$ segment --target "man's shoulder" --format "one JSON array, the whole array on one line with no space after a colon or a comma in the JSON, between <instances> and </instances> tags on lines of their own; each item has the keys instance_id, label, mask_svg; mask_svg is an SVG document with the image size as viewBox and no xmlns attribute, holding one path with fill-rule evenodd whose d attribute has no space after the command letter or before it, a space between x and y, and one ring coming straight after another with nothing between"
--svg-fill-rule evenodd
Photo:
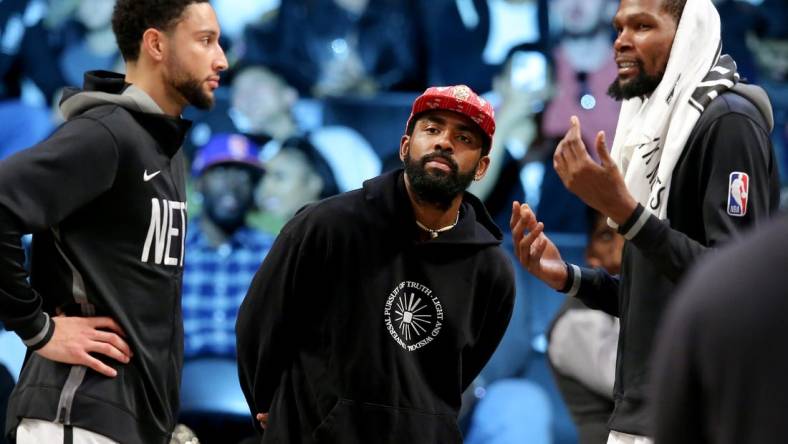
<instances>
[{"instance_id":1,"label":"man's shoulder","mask_svg":"<svg viewBox=\"0 0 788 444\"><path fill-rule=\"evenodd\" d=\"M768 98L765 99L749 94L749 91L744 91L740 89L734 89L726 91L711 101L702 114L697 125L700 128L706 128L714 122L723 117L730 116L744 118L754 121L758 126L766 132L770 132L770 124L771 106L768 102Z\"/></svg>"},{"instance_id":2,"label":"man's shoulder","mask_svg":"<svg viewBox=\"0 0 788 444\"><path fill-rule=\"evenodd\" d=\"M349 228L354 220L358 219L366 212L363 194L361 190L353 190L329 197L313 203L308 204L301 208L292 219L288 222L283 231L288 232L300 232L317 229L329 231L344 230Z\"/></svg>"},{"instance_id":3,"label":"man's shoulder","mask_svg":"<svg viewBox=\"0 0 788 444\"><path fill-rule=\"evenodd\" d=\"M126 134L131 125L138 126L129 112L119 105L108 104L95 107L85 112L66 121L57 131L67 131L73 129L83 132L88 137L92 134L98 134L105 132L111 135L117 141L123 138L123 134Z\"/></svg>"},{"instance_id":4,"label":"man's shoulder","mask_svg":"<svg viewBox=\"0 0 788 444\"><path fill-rule=\"evenodd\" d=\"M325 223L331 223L335 221L337 217L348 216L360 211L364 203L364 198L362 190L353 190L347 192L341 193L307 205L298 211L296 217L302 217L306 219L323 218Z\"/></svg>"}]
</instances>

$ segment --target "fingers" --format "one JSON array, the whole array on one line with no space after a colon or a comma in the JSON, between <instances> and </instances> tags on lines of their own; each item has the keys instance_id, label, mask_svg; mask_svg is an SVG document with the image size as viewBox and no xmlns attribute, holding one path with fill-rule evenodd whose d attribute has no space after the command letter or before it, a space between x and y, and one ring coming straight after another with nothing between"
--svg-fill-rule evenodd
<instances>
[{"instance_id":1,"label":"fingers","mask_svg":"<svg viewBox=\"0 0 788 444\"><path fill-rule=\"evenodd\" d=\"M531 271L533 266L536 265L541 257L541 254L537 257L534 253L539 251L533 249L534 243L543 234L544 226L540 221L517 245L520 262L527 270Z\"/></svg>"},{"instance_id":2,"label":"fingers","mask_svg":"<svg viewBox=\"0 0 788 444\"><path fill-rule=\"evenodd\" d=\"M130 358L134 355L129 346L122 338L117 335L113 333L99 330L95 330L93 333L93 339L100 342L109 344L116 349L127 358ZM127 360L123 362L127 362Z\"/></svg>"},{"instance_id":3,"label":"fingers","mask_svg":"<svg viewBox=\"0 0 788 444\"><path fill-rule=\"evenodd\" d=\"M574 115L570 117L570 126L569 133L574 137L580 139L581 137L581 130L579 118L575 115Z\"/></svg>"},{"instance_id":4,"label":"fingers","mask_svg":"<svg viewBox=\"0 0 788 444\"><path fill-rule=\"evenodd\" d=\"M510 226L514 240L519 240L523 235L524 231L532 229L535 224L535 216L533 212L527 204L518 204L516 213L515 215L513 207L513 214L510 222Z\"/></svg>"},{"instance_id":5,"label":"fingers","mask_svg":"<svg viewBox=\"0 0 788 444\"><path fill-rule=\"evenodd\" d=\"M258 421L263 429L266 429L268 424L268 416L270 416L266 413L258 413L256 416L257 421Z\"/></svg>"},{"instance_id":6,"label":"fingers","mask_svg":"<svg viewBox=\"0 0 788 444\"><path fill-rule=\"evenodd\" d=\"M513 205L513 214L510 223L512 224L511 228L515 255L520 261L520 250L518 246L521 242L526 231L533 230L537 225L536 217L532 209L526 204L520 204L516 202L517 206ZM514 214L515 208L517 208L517 214Z\"/></svg>"},{"instance_id":7,"label":"fingers","mask_svg":"<svg viewBox=\"0 0 788 444\"><path fill-rule=\"evenodd\" d=\"M83 353L81 361L79 364L89 368L105 376L113 378L117 375L117 371L94 357L89 355L88 353Z\"/></svg>"},{"instance_id":8,"label":"fingers","mask_svg":"<svg viewBox=\"0 0 788 444\"><path fill-rule=\"evenodd\" d=\"M118 343L120 338L113 334L104 332L97 331L95 334L97 338L101 337L101 339L96 339L86 345L85 350L89 352L94 352L102 354L123 363L128 363L130 360L130 355L127 345L121 341ZM104 337L100 335L111 335L108 337ZM113 335L117 340L112 339ZM125 352L122 348L126 348Z\"/></svg>"},{"instance_id":9,"label":"fingers","mask_svg":"<svg viewBox=\"0 0 788 444\"><path fill-rule=\"evenodd\" d=\"M601 162L602 166L607 167L614 163L608 151L605 134L604 131L598 131L596 138L596 147L597 153Z\"/></svg>"},{"instance_id":10,"label":"fingers","mask_svg":"<svg viewBox=\"0 0 788 444\"><path fill-rule=\"evenodd\" d=\"M108 329L112 331L121 336L125 337L126 335L122 328L118 325L114 319L107 317L92 317L86 318L93 328L102 329Z\"/></svg>"},{"instance_id":11,"label":"fingers","mask_svg":"<svg viewBox=\"0 0 788 444\"><path fill-rule=\"evenodd\" d=\"M520 209L521 205L518 201L514 201L512 204L512 214L510 220L509 227L510 225L510 230L513 230L516 224L520 219Z\"/></svg>"}]
</instances>

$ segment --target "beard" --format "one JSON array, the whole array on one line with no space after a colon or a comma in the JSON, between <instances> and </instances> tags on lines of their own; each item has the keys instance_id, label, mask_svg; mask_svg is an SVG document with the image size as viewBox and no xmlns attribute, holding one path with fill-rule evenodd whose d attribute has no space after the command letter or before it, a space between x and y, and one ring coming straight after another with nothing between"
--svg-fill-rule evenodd
<instances>
[{"instance_id":1,"label":"beard","mask_svg":"<svg viewBox=\"0 0 788 444\"><path fill-rule=\"evenodd\" d=\"M642 97L651 94L657 87L661 81L664 75L664 71L652 76L645 73L642 62L637 60L638 70L638 75L623 85L618 76L609 87L607 93L610 97L617 101L627 100L636 97Z\"/></svg>"},{"instance_id":2,"label":"beard","mask_svg":"<svg viewBox=\"0 0 788 444\"><path fill-rule=\"evenodd\" d=\"M474 178L479 165L479 162L468 172L460 172L457 163L447 154L442 151L436 151L423 157L419 160L413 160L408 152L403 163L413 191L418 199L424 202L433 204L443 209L448 209L455 197L466 190L470 185ZM427 171L425 164L438 158L446 160L450 167L451 172L435 171Z\"/></svg>"},{"instance_id":3,"label":"beard","mask_svg":"<svg viewBox=\"0 0 788 444\"><path fill-rule=\"evenodd\" d=\"M197 108L203 110L208 110L214 105L214 99L213 95L204 91L203 86L204 81L191 76L183 67L178 59L177 54L173 54L169 64L169 71L171 74L170 84L188 103Z\"/></svg>"}]
</instances>

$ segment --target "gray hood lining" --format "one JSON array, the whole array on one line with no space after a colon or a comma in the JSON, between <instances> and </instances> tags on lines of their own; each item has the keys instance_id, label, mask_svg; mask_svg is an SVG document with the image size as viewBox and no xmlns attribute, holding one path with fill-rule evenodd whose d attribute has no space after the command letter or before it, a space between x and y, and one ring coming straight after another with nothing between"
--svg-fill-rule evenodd
<instances>
[{"instance_id":1,"label":"gray hood lining","mask_svg":"<svg viewBox=\"0 0 788 444\"><path fill-rule=\"evenodd\" d=\"M155 114L164 114L164 112L148 94L133 84L126 88L122 94L114 94L97 91L86 91L78 93L64 101L59 108L66 120L68 120L81 114L90 109L100 106L110 104L114 104L133 111Z\"/></svg>"}]
</instances>

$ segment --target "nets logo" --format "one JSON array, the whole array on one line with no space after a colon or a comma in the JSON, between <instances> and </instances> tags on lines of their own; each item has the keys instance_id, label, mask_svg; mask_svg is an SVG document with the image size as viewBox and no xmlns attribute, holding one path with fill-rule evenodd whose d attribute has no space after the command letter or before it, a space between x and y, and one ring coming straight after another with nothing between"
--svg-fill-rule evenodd
<instances>
[{"instance_id":1,"label":"nets logo","mask_svg":"<svg viewBox=\"0 0 788 444\"><path fill-rule=\"evenodd\" d=\"M729 177L729 187L727 209L727 214L738 217L742 217L746 215L748 198L749 184L749 178L747 174L742 172L732 172Z\"/></svg>"},{"instance_id":2,"label":"nets logo","mask_svg":"<svg viewBox=\"0 0 788 444\"><path fill-rule=\"evenodd\" d=\"M162 199L152 198L150 223L143 248L141 258L142 262L159 265L183 267L184 251L184 243L187 220L187 203Z\"/></svg>"},{"instance_id":3,"label":"nets logo","mask_svg":"<svg viewBox=\"0 0 788 444\"><path fill-rule=\"evenodd\" d=\"M396 286L387 299L384 309L384 323L387 330L397 344L407 351L414 351L425 346L434 340L440 333L444 319L444 314L442 304L429 288L421 284L410 281L404 281Z\"/></svg>"}]
</instances>

